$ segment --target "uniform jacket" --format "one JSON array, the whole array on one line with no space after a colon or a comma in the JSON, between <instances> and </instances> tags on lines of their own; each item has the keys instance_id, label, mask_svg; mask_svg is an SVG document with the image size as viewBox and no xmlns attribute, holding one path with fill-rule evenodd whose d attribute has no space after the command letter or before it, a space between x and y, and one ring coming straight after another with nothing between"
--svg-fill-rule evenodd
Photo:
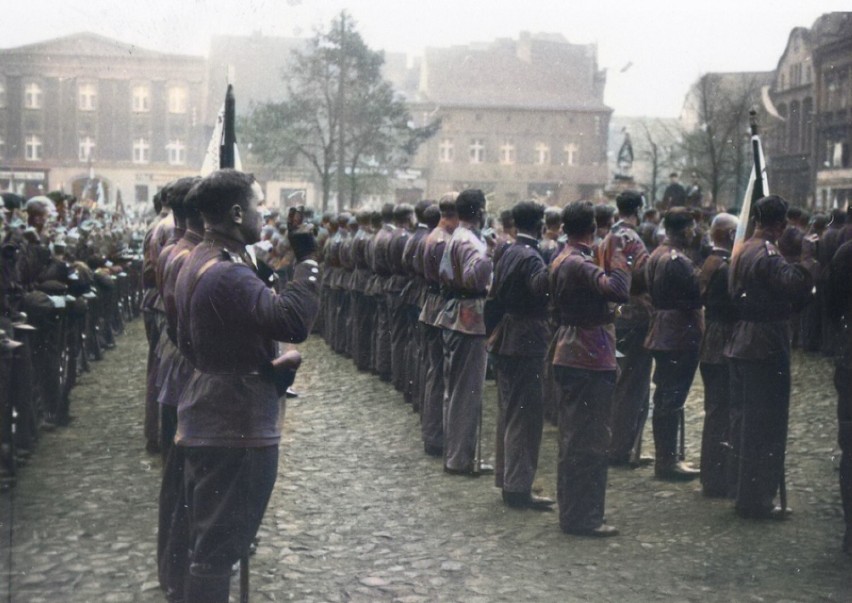
<instances>
[{"instance_id":1,"label":"uniform jacket","mask_svg":"<svg viewBox=\"0 0 852 603\"><path fill-rule=\"evenodd\" d=\"M645 279L648 285L653 305L653 310L648 334L644 344L647 349L659 351L682 351L691 350L698 351L704 330L704 322L699 281L699 273L694 264L687 255L666 241L651 254L647 262Z\"/></svg>"},{"instance_id":2,"label":"uniform jacket","mask_svg":"<svg viewBox=\"0 0 852 603\"><path fill-rule=\"evenodd\" d=\"M617 250L613 257L610 274L595 263L591 247L585 245L568 243L551 264L549 278L552 309L557 327L551 344L552 364L588 370L616 370L614 314L611 303L623 303L628 300L631 280L629 270L623 257Z\"/></svg>"},{"instance_id":3,"label":"uniform jacket","mask_svg":"<svg viewBox=\"0 0 852 603\"><path fill-rule=\"evenodd\" d=\"M506 249L494 267L494 279L489 295L491 299L504 313L489 340L489 351L505 356L544 357L550 338L550 328L548 322L549 290L548 269L539 250L538 241L520 234L515 242Z\"/></svg>"},{"instance_id":4,"label":"uniform jacket","mask_svg":"<svg viewBox=\"0 0 852 603\"><path fill-rule=\"evenodd\" d=\"M447 244L440 262L439 275L442 289L448 298L436 321L436 326L471 335L485 335L484 307L486 294L491 281L493 268L491 260L488 256L486 245L477 233L461 222Z\"/></svg>"},{"instance_id":5,"label":"uniform jacket","mask_svg":"<svg viewBox=\"0 0 852 603\"><path fill-rule=\"evenodd\" d=\"M616 324L628 326L647 324L653 311L653 307L645 278L645 269L650 255L645 244L637 230L633 225L625 221L621 220L614 224L610 232L601 244L598 252L602 258L611 257L617 236L623 240L623 253L631 270L631 282L629 302L622 306L616 320ZM609 269L604 262L604 270Z\"/></svg>"},{"instance_id":6,"label":"uniform jacket","mask_svg":"<svg viewBox=\"0 0 852 603\"><path fill-rule=\"evenodd\" d=\"M702 267L699 277L701 299L705 307L705 329L701 344L699 359L703 364L721 364L725 362L724 349L732 337L733 327L737 320L737 308L730 297L728 288L730 251L720 248L714 248Z\"/></svg>"},{"instance_id":7,"label":"uniform jacket","mask_svg":"<svg viewBox=\"0 0 852 603\"><path fill-rule=\"evenodd\" d=\"M314 261L301 262L295 268L293 278L278 295L257 277L241 242L209 231L187 259L177 279L175 296L178 314L178 343L180 350L193 364L195 372L180 397L176 444L188 446L258 447L278 444L280 437L278 393L269 373L269 366L276 353L275 341L302 342L308 337L318 310L319 269Z\"/></svg>"},{"instance_id":8,"label":"uniform jacket","mask_svg":"<svg viewBox=\"0 0 852 603\"><path fill-rule=\"evenodd\" d=\"M404 304L421 308L424 302L425 290L425 283L423 261L424 256L423 252L426 239L430 231L427 225L419 223L407 241L402 256L402 267L407 278L407 282L401 294Z\"/></svg>"},{"instance_id":9,"label":"uniform jacket","mask_svg":"<svg viewBox=\"0 0 852 603\"><path fill-rule=\"evenodd\" d=\"M441 292L439 268L447 242L453 237L443 226L438 226L429 233L423 244L423 272L426 290L422 309L419 320L431 326L437 326L437 320L446 300Z\"/></svg>"}]
</instances>

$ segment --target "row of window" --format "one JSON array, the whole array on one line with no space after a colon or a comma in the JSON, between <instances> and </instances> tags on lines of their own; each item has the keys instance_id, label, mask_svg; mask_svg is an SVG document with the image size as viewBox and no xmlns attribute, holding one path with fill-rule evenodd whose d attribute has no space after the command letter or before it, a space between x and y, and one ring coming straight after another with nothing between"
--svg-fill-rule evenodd
<instances>
[{"instance_id":1,"label":"row of window","mask_svg":"<svg viewBox=\"0 0 852 603\"><path fill-rule=\"evenodd\" d=\"M498 159L500 164L509 165L517 163L517 147L512 139L504 139L499 147ZM472 164L485 163L486 151L485 139L475 138L470 140L468 148L468 161ZM456 160L454 139L443 138L438 145L438 160L443 163L451 163ZM544 142L537 142L534 147L533 163L539 165L549 165L552 161L550 145ZM569 143L563 146L563 165L573 166L577 164L580 148L577 143Z\"/></svg>"},{"instance_id":2,"label":"row of window","mask_svg":"<svg viewBox=\"0 0 852 603\"><path fill-rule=\"evenodd\" d=\"M186 87L181 85L169 86L167 93L167 108L169 113L176 114L185 114L188 109L188 91ZM81 111L96 111L98 103L98 92L96 83L78 83L77 88L77 108ZM131 97L131 110L136 113L148 113L151 109L151 90L149 85L145 84L133 85ZM26 109L38 110L43 108L44 102L44 91L42 85L37 82L27 82L24 87L24 105ZM0 108L6 107L6 94L4 82L0 81Z\"/></svg>"},{"instance_id":3,"label":"row of window","mask_svg":"<svg viewBox=\"0 0 852 603\"><path fill-rule=\"evenodd\" d=\"M167 160L170 165L184 165L186 161L186 144L180 139L172 139L165 147L167 154ZM139 164L146 164L150 162L151 143L147 138L141 137L133 140L132 147L132 162ZM25 159L29 161L41 161L43 157L43 138L38 135L26 135L25 140ZM96 143L94 138L90 136L81 136L78 143L78 157L80 161L84 162L94 158ZM5 157L5 141L0 137L0 158Z\"/></svg>"}]
</instances>

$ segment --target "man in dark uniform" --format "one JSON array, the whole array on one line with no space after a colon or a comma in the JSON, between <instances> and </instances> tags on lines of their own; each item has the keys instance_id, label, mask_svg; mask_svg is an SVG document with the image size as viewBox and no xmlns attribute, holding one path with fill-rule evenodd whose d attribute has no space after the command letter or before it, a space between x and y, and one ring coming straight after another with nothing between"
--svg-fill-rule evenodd
<instances>
[{"instance_id":1,"label":"man in dark uniform","mask_svg":"<svg viewBox=\"0 0 852 603\"><path fill-rule=\"evenodd\" d=\"M828 282L829 316L837 327L839 332L836 341L834 381L838 396L837 414L838 420L838 441L841 451L839 478L842 504L845 526L842 549L846 554L852 554L852 279L852 241L847 241L840 246L831 262Z\"/></svg>"},{"instance_id":2,"label":"man in dark uniform","mask_svg":"<svg viewBox=\"0 0 852 603\"><path fill-rule=\"evenodd\" d=\"M773 195L758 200L753 209L756 228L753 236L734 252L730 269L730 291L738 310L738 319L725 352L731 360L731 405L742 411L742 424L735 448L739 457L738 483L735 507L740 516L748 518L783 518L788 510L774 506L774 499L784 479L784 464L790 396L790 330L789 319L794 308L807 300L813 286L813 280L807 268L812 259L804 256L802 264L788 264L774 244L786 227L787 202L780 197Z\"/></svg>"},{"instance_id":3,"label":"man in dark uniform","mask_svg":"<svg viewBox=\"0 0 852 603\"><path fill-rule=\"evenodd\" d=\"M372 211L370 215L370 235L365 247L365 257L370 271L365 290L365 296L369 298L369 304L373 313L370 329L370 336L372 340L370 344L370 350L369 369L373 374L377 374L378 360L377 362L376 326L378 322L378 311L379 297L383 298L382 283L381 279L373 270L375 255L375 246L377 237L383 226L381 211Z\"/></svg>"},{"instance_id":4,"label":"man in dark uniform","mask_svg":"<svg viewBox=\"0 0 852 603\"><path fill-rule=\"evenodd\" d=\"M182 232L182 237L169 249L168 245L162 250L158 270L158 287L165 311L166 325L165 331L170 346L168 359L160 362L161 386L158 397L160 405L160 441L164 463L159 502L158 547L158 568L160 584L169 600L181 598L187 565L186 552L189 547L183 488L184 466L183 449L172 445L177 428L177 408L181 393L192 375L193 367L177 347L177 310L175 296L175 286L180 269L195 246L202 240L204 227L200 213L189 195L190 190L201 178L180 178L170 186L171 206L175 222L175 232Z\"/></svg>"},{"instance_id":5,"label":"man in dark uniform","mask_svg":"<svg viewBox=\"0 0 852 603\"><path fill-rule=\"evenodd\" d=\"M391 311L388 296L388 282L393 273L389 255L389 247L393 233L396 228L393 223L394 204L384 204L381 211L382 226L376 234L373 249L372 268L376 276L375 291L377 318L375 332L375 353L376 363L375 370L381 380L389 382L392 376L391 325Z\"/></svg>"},{"instance_id":6,"label":"man in dark uniform","mask_svg":"<svg viewBox=\"0 0 852 603\"><path fill-rule=\"evenodd\" d=\"M624 245L623 253L628 259L631 271L631 286L629 302L621 307L615 320L617 348L624 355L618 361L619 373L612 401L612 434L609 456L610 463L614 465L626 465L634 468L640 466L642 434L649 410L652 361L651 353L643 345L647 335L652 307L644 273L649 254L637 230L644 201L642 195L633 191L625 191L617 196L618 220L613 226L610 234L599 247L600 258L610 257L614 245Z\"/></svg>"},{"instance_id":7,"label":"man in dark uniform","mask_svg":"<svg viewBox=\"0 0 852 603\"><path fill-rule=\"evenodd\" d=\"M734 413L730 405L730 383L728 363L724 355L724 349L730 339L737 318L736 309L728 292L729 261L738 223L737 218L727 213L720 213L712 221L710 233L713 244L712 252L703 265L699 278L702 300L705 307L705 329L699 355L699 367L704 386L704 408L705 412L701 448L701 481L703 495L710 497L729 497L735 495L736 471L731 465L732 436L739 425L738 413Z\"/></svg>"},{"instance_id":8,"label":"man in dark uniform","mask_svg":"<svg viewBox=\"0 0 852 603\"><path fill-rule=\"evenodd\" d=\"M594 208L589 202L578 201L567 205L563 213L563 229L568 237L567 245L550 266L550 290L554 314L559 325L554 335L553 362L556 378L562 389L559 410L559 450L557 477L560 528L566 533L594 537L615 536L619 530L603 523L608 463L607 454L610 436L611 397L616 381L615 333L611 303L627 303L631 279L628 265L618 242L611 246L607 273L595 263L592 249L596 228Z\"/></svg>"},{"instance_id":9,"label":"man in dark uniform","mask_svg":"<svg viewBox=\"0 0 852 603\"><path fill-rule=\"evenodd\" d=\"M831 212L828 226L820 237L817 246L817 255L819 279L817 285L821 307L821 322L822 332L820 346L822 353L827 356L833 355L834 343L833 323L828 314L829 310L827 296L823 293L828 287L828 277L830 263L842 241L846 217L846 213L841 209L835 209Z\"/></svg>"},{"instance_id":10,"label":"man in dark uniform","mask_svg":"<svg viewBox=\"0 0 852 603\"><path fill-rule=\"evenodd\" d=\"M344 302L343 297L344 293L341 287L344 272L340 262L340 247L348 236L348 223L351 217L348 212L342 212L338 217L338 231L331 240L328 255L328 263L332 271L328 279L330 299L329 308L329 315L326 322L328 326L327 340L332 350L336 352L340 350L340 341L343 336L340 322L343 315L341 308Z\"/></svg>"},{"instance_id":11,"label":"man in dark uniform","mask_svg":"<svg viewBox=\"0 0 852 603\"><path fill-rule=\"evenodd\" d=\"M158 214L146 233L143 244L143 261L142 282L143 294L142 307L146 333L149 346L148 353L145 408L144 415L144 434L146 441L146 450L150 453L159 452L159 425L156 380L156 373L159 362L157 355L160 337L163 332L165 318L156 284L156 265L159 254L169 237L174 226L174 222L168 207L167 197L168 191L166 186L154 196L154 206Z\"/></svg>"},{"instance_id":12,"label":"man in dark uniform","mask_svg":"<svg viewBox=\"0 0 852 603\"><path fill-rule=\"evenodd\" d=\"M663 199L660 207L662 211L666 211L672 208L677 207L684 206L687 198L687 194L685 189L678 180L678 173L673 171L670 175L670 183L666 188L663 195Z\"/></svg>"},{"instance_id":13,"label":"man in dark uniform","mask_svg":"<svg viewBox=\"0 0 852 603\"><path fill-rule=\"evenodd\" d=\"M407 282L401 294L405 308L407 337L406 356L405 365L410 368L406 385L406 397L411 400L414 412L419 412L422 405L423 391L425 376L425 352L424 331L419 322L419 316L422 309L425 293L425 285L423 261L424 257L423 250L427 236L438 224L440 217L438 206L431 201L423 200L416 204L414 209L417 223L414 231L406 243L402 257L402 266L407 278Z\"/></svg>"},{"instance_id":14,"label":"man in dark uniform","mask_svg":"<svg viewBox=\"0 0 852 603\"><path fill-rule=\"evenodd\" d=\"M387 281L386 293L390 320L391 340L391 381L396 390L404 394L405 401L410 404L412 401L406 391L409 369L406 365L406 349L408 340L406 313L407 309L402 298L401 293L409 278L403 266L403 253L410 236L414 215L414 209L411 205L403 203L394 208L393 219L395 228L388 243L388 260L391 270L391 274Z\"/></svg>"},{"instance_id":15,"label":"man in dark uniform","mask_svg":"<svg viewBox=\"0 0 852 603\"><path fill-rule=\"evenodd\" d=\"M189 520L190 563L184 596L186 603L227 603L229 594L231 565L246 554L260 524L276 478L280 435L279 399L286 384L276 382L275 341L302 342L308 337L318 310L319 267L312 258L316 244L311 233L290 233L289 237L297 262L292 279L278 296L257 275L244 245L258 242L261 223L257 206L263 194L252 176L233 170L220 170L209 175L196 186L197 203L205 219L205 239L194 248L178 276L175 295L178 314L178 344L196 369L180 398L176 445L184 447L186 504Z\"/></svg>"},{"instance_id":16,"label":"man in dark uniform","mask_svg":"<svg viewBox=\"0 0 852 603\"><path fill-rule=\"evenodd\" d=\"M542 385L541 378L543 361L549 340L548 310L549 288L547 268L538 248L545 208L528 200L515 205L511 211L517 232L515 242L507 248L495 265L494 280L489 296L502 312L502 317L490 337L488 350L493 354L498 393L498 415L495 445L495 485L502 489L503 502L512 507L549 510L554 500L533 496L531 490L537 467L543 424Z\"/></svg>"},{"instance_id":17,"label":"man in dark uniform","mask_svg":"<svg viewBox=\"0 0 852 603\"><path fill-rule=\"evenodd\" d=\"M667 239L651 254L646 266L646 279L654 307L645 346L652 354L656 363L653 378L655 385L652 425L655 445L655 477L666 480L690 480L698 477L699 472L684 462L678 450L679 429L683 438L683 409L699 362L699 351L704 325L698 271L684 251L694 235L695 225L693 215L688 209L677 207L668 211L663 219Z\"/></svg>"},{"instance_id":18,"label":"man in dark uniform","mask_svg":"<svg viewBox=\"0 0 852 603\"><path fill-rule=\"evenodd\" d=\"M442 330L437 321L445 301L441 288L439 270L446 244L451 238L453 232L458 225L458 217L455 204L457 193L447 193L439 200L440 222L426 237L423 248L423 271L426 288L422 310L419 319L424 329L424 351L426 371L421 416L421 432L426 454L438 457L443 455L444 438L443 427L443 401L445 388L444 369L444 354Z\"/></svg>"},{"instance_id":19,"label":"man in dark uniform","mask_svg":"<svg viewBox=\"0 0 852 603\"><path fill-rule=\"evenodd\" d=\"M371 271L367 258L367 248L371 235L370 213L367 209L357 212L358 231L352 241L352 253L354 264L354 271L352 279L352 301L350 309L350 315L353 326L352 334L353 340L353 359L358 371L369 371L372 352L373 334L375 314L372 297L364 294L371 275Z\"/></svg>"},{"instance_id":20,"label":"man in dark uniform","mask_svg":"<svg viewBox=\"0 0 852 603\"><path fill-rule=\"evenodd\" d=\"M354 242L359 229L357 218L351 217L347 226L348 236L342 240L339 251L341 270L340 286L341 290L341 304L338 310L339 316L338 321L342 328L339 353L347 357L352 357L354 353L353 322L353 280L357 278L354 254Z\"/></svg>"},{"instance_id":21,"label":"man in dark uniform","mask_svg":"<svg viewBox=\"0 0 852 603\"><path fill-rule=\"evenodd\" d=\"M436 325L443 329L444 353L444 380L445 384L443 422L444 444L444 471L453 474L477 475L494 469L478 458L478 444L480 440L482 394L484 385L487 355L484 316L485 297L492 277L492 263L487 252L487 244L493 244L493 239L482 240L480 233L483 224L486 200L481 190L469 189L459 194L456 202L459 224L445 248L439 269L439 275L447 300L436 321Z\"/></svg>"}]
</instances>

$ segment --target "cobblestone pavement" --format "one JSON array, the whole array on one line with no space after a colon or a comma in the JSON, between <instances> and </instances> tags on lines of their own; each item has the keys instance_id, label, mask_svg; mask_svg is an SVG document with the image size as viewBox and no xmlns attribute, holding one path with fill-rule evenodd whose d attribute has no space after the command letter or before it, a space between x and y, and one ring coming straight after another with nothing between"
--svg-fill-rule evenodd
<instances>
[{"instance_id":1,"label":"cobblestone pavement","mask_svg":"<svg viewBox=\"0 0 852 603\"><path fill-rule=\"evenodd\" d=\"M852 600L852 560L839 552L841 520L836 469L834 397L827 360L797 355L788 452L788 492L795 516L785 523L747 522L735 517L728 502L703 499L696 483L674 485L653 480L651 468L611 471L607 505L608 521L622 529L622 536L598 542L562 535L554 513L506 510L489 477L474 479L442 474L440 461L423 456L416 417L389 386L355 371L351 362L331 353L317 337L300 347L306 359L296 384L303 397L289 402L278 481L260 533L260 545L252 563L252 601L837 601ZM144 453L141 431L145 349L142 321L135 321L113 351L73 391L72 412L78 419L68 428L45 435L12 494L1 494L3 598L17 601L164 601L156 584L154 561L159 460ZM545 494L555 494L556 431L546 426L538 484ZM701 394L699 378L688 403L688 458L698 461ZM492 381L486 385L486 434L493 434L495 390ZM8 529L12 503L14 514L11 549ZM494 446L485 441L486 458Z\"/></svg>"}]
</instances>

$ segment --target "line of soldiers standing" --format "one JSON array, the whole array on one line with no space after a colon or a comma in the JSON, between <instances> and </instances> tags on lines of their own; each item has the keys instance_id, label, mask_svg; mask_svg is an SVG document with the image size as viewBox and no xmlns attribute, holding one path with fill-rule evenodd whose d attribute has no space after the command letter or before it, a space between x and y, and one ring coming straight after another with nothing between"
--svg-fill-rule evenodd
<instances>
[{"instance_id":1,"label":"line of soldiers standing","mask_svg":"<svg viewBox=\"0 0 852 603\"><path fill-rule=\"evenodd\" d=\"M705 233L695 211L678 206L665 212L662 237L640 194L626 191L616 199L617 213L586 202L573 202L561 210L523 201L501 216L502 235L484 229L485 199L481 191L469 190L430 201L322 218L328 233L321 255L324 266L321 315L322 333L333 350L354 359L357 368L391 382L420 416L424 452L443 459L444 472L477 476L492 469L480 456L482 391L489 355L497 381L498 401L495 481L507 506L548 510L554 501L532 494L544 419L559 425L558 498L560 527L569 534L610 537L618 531L603 521L608 466L637 467L653 461L657 479L679 481L700 478L705 496L733 498L736 512L746 518L784 518L790 510L773 503L780 490L784 503L784 459L790 390L790 325L812 301L813 284L821 278L827 318L837 338L842 493L847 526L852 524L852 410L849 406L849 334L844 321L851 314L847 279L830 277L849 268L829 268L835 254L814 236L798 236L800 254L790 258L778 250L789 233L786 201L776 196L764 198L754 208L755 232L731 258L738 219L720 212ZM700 368L705 390L700 472L685 462L683 409L695 375ZM642 457L642 433L651 409L650 383L653 379L654 458ZM841 228L834 249L852 236ZM843 548L850 550L849 526Z\"/></svg>"},{"instance_id":2,"label":"line of soldiers standing","mask_svg":"<svg viewBox=\"0 0 852 603\"><path fill-rule=\"evenodd\" d=\"M80 372L88 369L90 360L101 360L104 350L115 347L115 334L123 331L124 322L138 315L141 296L137 284L141 263L133 250L135 230L124 216L85 206L70 195L55 192L47 196L36 196L27 201L13 193L3 193L4 206L0 216L0 239L2 243L2 262L0 266L0 475L6 483L13 483L17 467L25 462L34 449L40 431L68 425L72 421L69 396Z\"/></svg>"}]
</instances>

